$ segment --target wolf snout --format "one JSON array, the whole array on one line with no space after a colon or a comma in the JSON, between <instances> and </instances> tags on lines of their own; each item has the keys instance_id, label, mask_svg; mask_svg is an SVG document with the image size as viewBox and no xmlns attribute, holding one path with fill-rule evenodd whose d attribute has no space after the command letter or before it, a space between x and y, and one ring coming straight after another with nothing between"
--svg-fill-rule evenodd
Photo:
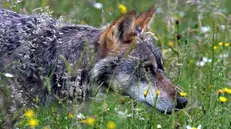
<instances>
[{"instance_id":1,"label":"wolf snout","mask_svg":"<svg viewBox=\"0 0 231 129\"><path fill-rule=\"evenodd\" d=\"M182 109L187 105L188 101L186 97L183 97L178 94L177 95L177 99L176 97L177 104L176 105L176 109Z\"/></svg>"}]
</instances>

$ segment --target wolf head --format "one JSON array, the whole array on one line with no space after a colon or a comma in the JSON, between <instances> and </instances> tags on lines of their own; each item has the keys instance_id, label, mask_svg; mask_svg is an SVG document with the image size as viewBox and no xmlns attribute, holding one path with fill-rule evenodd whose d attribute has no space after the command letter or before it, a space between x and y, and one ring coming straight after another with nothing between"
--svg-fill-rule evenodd
<instances>
[{"instance_id":1,"label":"wolf head","mask_svg":"<svg viewBox=\"0 0 231 129\"><path fill-rule=\"evenodd\" d=\"M121 17L112 23L100 36L99 43L99 47L101 58L95 65L91 71L91 80L99 85L103 85L109 88L126 94L139 101L145 102L147 104L151 106L155 106L159 111L169 113L176 109L180 109L185 107L187 103L187 99L179 95L180 88L172 83L164 74L163 61L162 55L159 49L155 46L153 37L151 32L148 32L148 27L153 17L157 7L155 4L152 8L147 11L136 17L136 11L131 11ZM160 91L160 95L156 95L157 90Z\"/></svg>"}]
</instances>

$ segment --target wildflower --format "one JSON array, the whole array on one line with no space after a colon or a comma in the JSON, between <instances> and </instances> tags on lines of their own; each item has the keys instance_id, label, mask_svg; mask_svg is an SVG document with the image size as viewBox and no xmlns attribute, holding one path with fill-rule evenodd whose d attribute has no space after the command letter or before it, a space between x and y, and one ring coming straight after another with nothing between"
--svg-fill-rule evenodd
<instances>
[{"instance_id":1,"label":"wildflower","mask_svg":"<svg viewBox=\"0 0 231 129\"><path fill-rule=\"evenodd\" d=\"M160 124L158 124L157 127L157 129L161 129L162 128Z\"/></svg>"},{"instance_id":2,"label":"wildflower","mask_svg":"<svg viewBox=\"0 0 231 129\"><path fill-rule=\"evenodd\" d=\"M98 9L102 9L103 8L103 4L101 3L95 2L93 5L94 8Z\"/></svg>"},{"instance_id":3,"label":"wildflower","mask_svg":"<svg viewBox=\"0 0 231 129\"><path fill-rule=\"evenodd\" d=\"M231 94L231 89L225 88L224 87L224 92L230 94Z\"/></svg>"},{"instance_id":4,"label":"wildflower","mask_svg":"<svg viewBox=\"0 0 231 129\"><path fill-rule=\"evenodd\" d=\"M222 94L223 92L222 88L221 90L220 88L217 92L218 94Z\"/></svg>"},{"instance_id":5,"label":"wildflower","mask_svg":"<svg viewBox=\"0 0 231 129\"><path fill-rule=\"evenodd\" d=\"M33 118L28 121L28 125L32 128L36 127L38 124L38 120Z\"/></svg>"},{"instance_id":6,"label":"wildflower","mask_svg":"<svg viewBox=\"0 0 231 129\"><path fill-rule=\"evenodd\" d=\"M85 119L85 117L82 113L78 113L76 117L79 119Z\"/></svg>"},{"instance_id":7,"label":"wildflower","mask_svg":"<svg viewBox=\"0 0 231 129\"><path fill-rule=\"evenodd\" d=\"M107 125L107 129L115 129L116 127L116 126L115 122L112 121L108 121Z\"/></svg>"},{"instance_id":8,"label":"wildflower","mask_svg":"<svg viewBox=\"0 0 231 129\"><path fill-rule=\"evenodd\" d=\"M203 67L205 64L205 62L203 61L199 61L195 64L198 66L199 66Z\"/></svg>"},{"instance_id":9,"label":"wildflower","mask_svg":"<svg viewBox=\"0 0 231 129\"><path fill-rule=\"evenodd\" d=\"M206 63L211 63L212 61L212 59L208 59L207 57L203 57L202 60L202 61Z\"/></svg>"},{"instance_id":10,"label":"wildflower","mask_svg":"<svg viewBox=\"0 0 231 129\"><path fill-rule=\"evenodd\" d=\"M230 43L225 43L224 47L225 46L226 47L230 46Z\"/></svg>"},{"instance_id":11,"label":"wildflower","mask_svg":"<svg viewBox=\"0 0 231 129\"><path fill-rule=\"evenodd\" d=\"M202 61L201 63L200 61L200 66L204 66L205 64L206 63Z\"/></svg>"},{"instance_id":12,"label":"wildflower","mask_svg":"<svg viewBox=\"0 0 231 129\"><path fill-rule=\"evenodd\" d=\"M197 126L199 127L193 127L187 126L186 129L201 129L201 125Z\"/></svg>"},{"instance_id":13,"label":"wildflower","mask_svg":"<svg viewBox=\"0 0 231 129\"><path fill-rule=\"evenodd\" d=\"M214 46L213 49L215 50L219 47L216 46Z\"/></svg>"},{"instance_id":14,"label":"wildflower","mask_svg":"<svg viewBox=\"0 0 231 129\"><path fill-rule=\"evenodd\" d=\"M125 5L121 4L119 4L118 8L119 8L121 13L124 14L127 12L127 9Z\"/></svg>"},{"instance_id":15,"label":"wildflower","mask_svg":"<svg viewBox=\"0 0 231 129\"><path fill-rule=\"evenodd\" d=\"M210 31L210 27L208 26L202 26L201 29L202 32L205 33L209 31Z\"/></svg>"},{"instance_id":16,"label":"wildflower","mask_svg":"<svg viewBox=\"0 0 231 129\"><path fill-rule=\"evenodd\" d=\"M206 63L211 63L212 61L213 60L206 57L203 57L201 61L197 61L196 64L198 66L204 67L202 66L206 65Z\"/></svg>"},{"instance_id":17,"label":"wildflower","mask_svg":"<svg viewBox=\"0 0 231 129\"><path fill-rule=\"evenodd\" d=\"M156 95L159 96L160 94L160 90L156 90Z\"/></svg>"},{"instance_id":18,"label":"wildflower","mask_svg":"<svg viewBox=\"0 0 231 129\"><path fill-rule=\"evenodd\" d=\"M143 92L145 98L147 96L148 92L148 90L147 90Z\"/></svg>"},{"instance_id":19,"label":"wildflower","mask_svg":"<svg viewBox=\"0 0 231 129\"><path fill-rule=\"evenodd\" d=\"M221 103L225 103L227 100L228 99L222 96L220 96L219 99Z\"/></svg>"},{"instance_id":20,"label":"wildflower","mask_svg":"<svg viewBox=\"0 0 231 129\"><path fill-rule=\"evenodd\" d=\"M68 113L68 117L71 119L75 116L71 113Z\"/></svg>"},{"instance_id":21,"label":"wildflower","mask_svg":"<svg viewBox=\"0 0 231 129\"><path fill-rule=\"evenodd\" d=\"M84 123L88 125L93 126L95 122L95 118L91 117L88 118L84 120L79 121L82 123Z\"/></svg>"},{"instance_id":22,"label":"wildflower","mask_svg":"<svg viewBox=\"0 0 231 129\"><path fill-rule=\"evenodd\" d=\"M173 45L175 44L171 41L169 41L168 45L171 47L175 46Z\"/></svg>"},{"instance_id":23,"label":"wildflower","mask_svg":"<svg viewBox=\"0 0 231 129\"><path fill-rule=\"evenodd\" d=\"M33 110L30 109L28 110L23 114L28 118L31 118L35 116L33 115L35 115Z\"/></svg>"},{"instance_id":24,"label":"wildflower","mask_svg":"<svg viewBox=\"0 0 231 129\"><path fill-rule=\"evenodd\" d=\"M180 96L183 97L187 96L186 95L186 92L180 92Z\"/></svg>"},{"instance_id":25,"label":"wildflower","mask_svg":"<svg viewBox=\"0 0 231 129\"><path fill-rule=\"evenodd\" d=\"M219 42L218 44L219 46L223 46L223 42Z\"/></svg>"}]
</instances>

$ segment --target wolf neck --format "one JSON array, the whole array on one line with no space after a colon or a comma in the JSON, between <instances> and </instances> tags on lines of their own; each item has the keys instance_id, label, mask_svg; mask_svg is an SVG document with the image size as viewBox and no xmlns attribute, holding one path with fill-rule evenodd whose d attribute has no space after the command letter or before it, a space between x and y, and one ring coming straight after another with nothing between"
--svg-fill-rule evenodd
<instances>
[{"instance_id":1,"label":"wolf neck","mask_svg":"<svg viewBox=\"0 0 231 129\"><path fill-rule=\"evenodd\" d=\"M61 46L63 47L62 49L68 50L68 48L70 53L72 51L71 55L72 54L74 53L78 55L79 58L81 53L78 52L83 52L84 50L84 49L88 52L86 53L90 52L90 49L94 51L94 52L98 52L98 53L94 53L94 55L96 59L99 58L99 54L98 50L96 49L99 49L98 44L99 37L101 33L102 30L91 26L85 25L74 25L72 26L65 26L60 29L60 30L62 34L63 35L59 36L63 38L61 39L64 44Z\"/></svg>"}]
</instances>

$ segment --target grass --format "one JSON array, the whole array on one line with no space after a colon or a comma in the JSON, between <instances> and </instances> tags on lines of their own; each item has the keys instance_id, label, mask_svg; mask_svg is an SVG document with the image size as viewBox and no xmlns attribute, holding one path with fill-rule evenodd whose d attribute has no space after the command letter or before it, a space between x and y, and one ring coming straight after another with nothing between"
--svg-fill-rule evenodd
<instances>
[{"instance_id":1,"label":"grass","mask_svg":"<svg viewBox=\"0 0 231 129\"><path fill-rule=\"evenodd\" d=\"M204 129L219 129L217 128L227 129L231 128L231 95L227 92L219 94L217 89L230 88L227 83L231 81L231 43L229 47L228 45L231 41L231 16L231 0L225 0L221 1L213 0L207 2L203 1L199 3L193 2L197 0L190 0L187 2L183 0L166 1L146 0L142 1L126 0L107 1L101 0L96 1L103 4L103 9L99 9L95 8L85 0L39 0L24 0L17 2L13 0L3 3L3 7L11 9L18 12L27 13L53 12L52 16L56 18L61 18L68 22L84 24L88 24L99 27L114 20L117 17L121 15L118 5L123 4L129 9L135 9L140 13L150 8L153 3L158 3L159 8L157 12L150 30L155 33L158 38L157 45L160 47L164 57L166 74L171 78L174 83L180 85L187 94L189 102L186 108L170 115L165 115L160 113L153 109L150 109L141 103L137 102L126 96L119 95L118 93L109 93L103 100L97 103L93 97L92 102L87 104L88 108L77 104L75 109L70 109L66 104L59 104L47 107L37 107L32 109L35 114L33 118L38 120L38 124L35 128L51 129L56 128L107 128L108 121L114 122L117 129L122 128L139 129L141 128L156 129L159 124L163 129L174 128L186 128L186 126L197 127L200 125ZM29 128L28 118L23 115L26 109L30 109L30 107L25 107L17 112L22 115L15 126L21 128ZM93 124L88 122L79 120L80 113L84 115L85 119L94 118ZM218 100L221 95L227 97L227 102L222 103ZM0 93L9 94L7 88L0 87ZM0 122L0 129L6 114L1 113Z\"/></svg>"}]
</instances>

